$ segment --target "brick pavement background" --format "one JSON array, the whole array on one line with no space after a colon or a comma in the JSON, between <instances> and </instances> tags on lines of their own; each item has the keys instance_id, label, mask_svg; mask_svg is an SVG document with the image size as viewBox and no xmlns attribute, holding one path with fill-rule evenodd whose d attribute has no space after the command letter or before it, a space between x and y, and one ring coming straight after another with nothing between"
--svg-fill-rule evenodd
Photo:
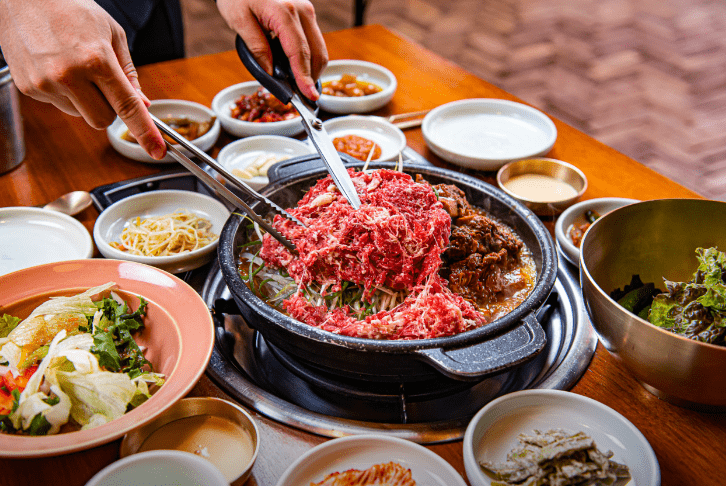
<instances>
[{"instance_id":1,"label":"brick pavement background","mask_svg":"<svg viewBox=\"0 0 726 486\"><path fill-rule=\"evenodd\" d=\"M381 24L417 42L479 76L705 196L726 201L726 2L705 0L368 0L366 23ZM232 49L234 34L227 28L211 0L182 0L185 19L188 57ZM353 0L313 0L322 31L339 30L353 25Z\"/></svg>"}]
</instances>

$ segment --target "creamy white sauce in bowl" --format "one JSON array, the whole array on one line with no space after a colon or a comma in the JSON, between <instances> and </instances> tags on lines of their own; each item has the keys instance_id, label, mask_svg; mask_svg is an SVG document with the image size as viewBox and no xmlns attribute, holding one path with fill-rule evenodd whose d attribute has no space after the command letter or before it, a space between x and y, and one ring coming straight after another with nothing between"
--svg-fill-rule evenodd
<instances>
[{"instance_id":1,"label":"creamy white sauce in bowl","mask_svg":"<svg viewBox=\"0 0 726 486\"><path fill-rule=\"evenodd\" d=\"M520 160L506 164L500 168L497 174L497 183L502 190L524 204L534 212L540 215L553 215L558 214L575 202L587 190L587 179L584 173L573 164L550 158L534 158Z\"/></svg>"}]
</instances>

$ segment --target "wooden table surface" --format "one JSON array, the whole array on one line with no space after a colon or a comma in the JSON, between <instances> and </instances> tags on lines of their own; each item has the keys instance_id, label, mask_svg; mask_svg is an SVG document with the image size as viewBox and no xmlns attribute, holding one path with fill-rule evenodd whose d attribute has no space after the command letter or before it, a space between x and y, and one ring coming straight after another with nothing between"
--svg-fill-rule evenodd
<instances>
[{"instance_id":1,"label":"wooden table surface","mask_svg":"<svg viewBox=\"0 0 726 486\"><path fill-rule=\"evenodd\" d=\"M611 407L629 419L648 439L659 461L663 486L724 485L723 460L726 456L726 415L701 413L677 407L653 397L599 344L595 355L588 369L571 391L593 398ZM101 185L151 174L177 166L139 163L119 155L108 142L105 132L92 129L80 119L67 116L51 106L21 96L21 108L25 121L27 155L22 165L0 177L0 206L30 206L44 204L71 190L90 190ZM499 98L519 101L514 97L411 42L379 26L369 26L325 34L331 59L361 59L382 64L396 75L399 85L393 100L375 115L388 115L430 109L450 101L469 98ZM589 186L583 198L614 196L648 199L700 196L555 119L558 132L557 142L548 156L569 162L579 167L588 176ZM251 78L233 51L225 53L146 66L140 69L140 83L150 99L176 98L195 101L211 107L212 96L225 87ZM51 458L0 461L0 484L30 486L38 484L82 485L98 471L118 458L119 440L92 450ZM254 413L262 432L262 448L248 485L274 485L289 463L311 447L328 440L274 422ZM450 463L465 477L460 440L452 443L428 446ZM419 129L408 129L406 133L408 145L436 165L461 170L444 162L428 150ZM204 375L190 396L215 396L229 398ZM93 207L77 216L91 232L98 213ZM234 139L222 134L211 155ZM494 174L477 172L478 176L492 183Z\"/></svg>"}]
</instances>

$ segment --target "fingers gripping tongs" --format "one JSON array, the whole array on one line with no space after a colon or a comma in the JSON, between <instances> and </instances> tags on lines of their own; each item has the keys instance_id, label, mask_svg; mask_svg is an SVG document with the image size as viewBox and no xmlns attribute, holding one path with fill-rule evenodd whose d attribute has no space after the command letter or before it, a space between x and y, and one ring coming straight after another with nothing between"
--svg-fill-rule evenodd
<instances>
[{"instance_id":1,"label":"fingers gripping tongs","mask_svg":"<svg viewBox=\"0 0 726 486\"><path fill-rule=\"evenodd\" d=\"M293 75L288 59L283 50L278 37L268 39L271 47L273 59L273 72L272 76L262 69L240 36L236 36L236 47L238 55L245 66L258 82L284 104L291 103L301 116L301 120L305 130L326 166L337 187L355 210L360 208L360 200L350 177L322 123L314 114L316 103L310 100L301 94Z\"/></svg>"},{"instance_id":2,"label":"fingers gripping tongs","mask_svg":"<svg viewBox=\"0 0 726 486\"><path fill-rule=\"evenodd\" d=\"M251 219L257 223L288 249L295 253L297 248L267 221L259 215L246 203L224 185L191 160L167 140L166 144L168 153L176 160L210 188L214 190L235 207L243 209ZM205 162L220 174L230 183L248 195L267 204L280 215L304 227L305 225L286 211L264 196L258 193L246 184L235 177L210 156L190 142L154 115L150 114L157 127L180 145Z\"/></svg>"}]
</instances>

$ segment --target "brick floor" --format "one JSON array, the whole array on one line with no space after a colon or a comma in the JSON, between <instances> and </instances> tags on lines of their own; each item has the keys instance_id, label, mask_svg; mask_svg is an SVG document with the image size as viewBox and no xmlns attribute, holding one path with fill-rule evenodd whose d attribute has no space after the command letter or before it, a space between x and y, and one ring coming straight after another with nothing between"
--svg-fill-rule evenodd
<instances>
[{"instance_id":1,"label":"brick floor","mask_svg":"<svg viewBox=\"0 0 726 486\"><path fill-rule=\"evenodd\" d=\"M491 82L705 196L726 201L726 2L705 0L368 0L366 22L385 25ZM189 57L233 48L233 36L209 0L182 0L185 18L187 53ZM353 25L353 0L313 0L322 31L339 30Z\"/></svg>"}]
</instances>

